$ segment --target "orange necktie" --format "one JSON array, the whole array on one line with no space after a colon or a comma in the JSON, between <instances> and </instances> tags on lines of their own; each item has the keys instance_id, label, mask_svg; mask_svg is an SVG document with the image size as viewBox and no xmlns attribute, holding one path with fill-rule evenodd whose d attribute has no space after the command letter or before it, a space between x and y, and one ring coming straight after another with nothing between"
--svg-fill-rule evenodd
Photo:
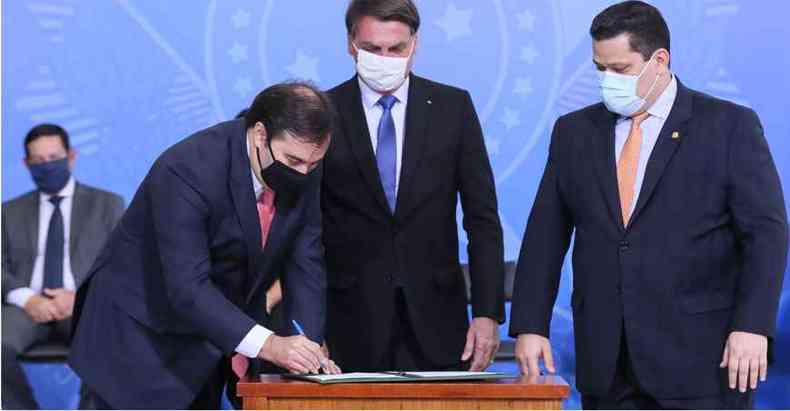
<instances>
[{"instance_id":1,"label":"orange necktie","mask_svg":"<svg viewBox=\"0 0 790 411\"><path fill-rule=\"evenodd\" d=\"M618 185L623 222L624 226L628 225L631 215L632 204L634 199L634 189L638 166L642 142L642 135L641 124L649 115L646 111L633 117L630 132L621 152L619 160L617 164L617 171Z\"/></svg>"},{"instance_id":2,"label":"orange necktie","mask_svg":"<svg viewBox=\"0 0 790 411\"><path fill-rule=\"evenodd\" d=\"M258 198L256 203L261 231L261 247L265 248L272 221L276 210L274 204L275 192L265 187ZM248 358L240 354L234 354L231 359L231 367L234 372L240 379L245 376L249 366L249 362Z\"/></svg>"}]
</instances>

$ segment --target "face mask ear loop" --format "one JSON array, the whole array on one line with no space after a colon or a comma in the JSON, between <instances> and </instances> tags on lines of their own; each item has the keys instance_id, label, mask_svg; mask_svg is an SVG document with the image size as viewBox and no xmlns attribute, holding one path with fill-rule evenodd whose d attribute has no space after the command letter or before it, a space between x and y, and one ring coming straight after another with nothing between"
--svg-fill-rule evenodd
<instances>
[{"instance_id":1,"label":"face mask ear loop","mask_svg":"<svg viewBox=\"0 0 790 411\"><path fill-rule=\"evenodd\" d=\"M646 94L644 98L640 98L643 102L642 107L640 107L641 110L647 102L647 100L653 91L657 83L661 73L656 73L656 77L655 77L654 81ZM648 61L645 66L637 77L637 84L640 79L647 69L655 56L655 52ZM642 110L638 111L639 112Z\"/></svg>"}]
</instances>

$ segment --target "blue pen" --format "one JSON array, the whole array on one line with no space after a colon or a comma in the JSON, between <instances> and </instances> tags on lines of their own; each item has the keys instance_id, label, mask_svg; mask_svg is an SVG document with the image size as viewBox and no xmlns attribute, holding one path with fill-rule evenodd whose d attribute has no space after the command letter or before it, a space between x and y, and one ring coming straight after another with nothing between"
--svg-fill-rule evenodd
<instances>
[{"instance_id":1,"label":"blue pen","mask_svg":"<svg viewBox=\"0 0 790 411\"><path fill-rule=\"evenodd\" d=\"M304 330L296 320L292 320L292 323L294 327L300 335L305 336ZM321 363L321 370L325 371L323 361Z\"/></svg>"},{"instance_id":2,"label":"blue pen","mask_svg":"<svg viewBox=\"0 0 790 411\"><path fill-rule=\"evenodd\" d=\"M296 320L292 320L292 323L295 328L300 335L305 336L304 330Z\"/></svg>"}]
</instances>

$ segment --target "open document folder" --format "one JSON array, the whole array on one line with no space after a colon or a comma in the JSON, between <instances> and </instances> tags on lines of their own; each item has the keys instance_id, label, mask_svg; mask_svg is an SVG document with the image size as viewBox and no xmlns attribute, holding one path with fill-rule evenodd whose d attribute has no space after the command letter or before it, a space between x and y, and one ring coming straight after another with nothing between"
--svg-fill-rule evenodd
<instances>
[{"instance_id":1,"label":"open document folder","mask_svg":"<svg viewBox=\"0 0 790 411\"><path fill-rule=\"evenodd\" d=\"M361 372L337 374L320 374L316 375L310 374L284 374L283 377L287 378L303 380L324 384L349 383L401 382L457 381L462 380L481 380L511 378L515 378L518 376L497 372L471 372L439 371L433 371L429 372Z\"/></svg>"}]
</instances>

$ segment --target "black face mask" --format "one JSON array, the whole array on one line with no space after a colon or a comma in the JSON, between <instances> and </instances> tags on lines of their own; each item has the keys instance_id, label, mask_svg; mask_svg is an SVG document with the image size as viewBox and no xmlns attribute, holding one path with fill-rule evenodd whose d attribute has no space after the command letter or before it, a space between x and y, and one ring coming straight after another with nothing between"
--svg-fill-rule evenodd
<instances>
[{"instance_id":1,"label":"black face mask","mask_svg":"<svg viewBox=\"0 0 790 411\"><path fill-rule=\"evenodd\" d=\"M266 168L261 170L261 177L266 183L276 194L277 201L289 208L294 207L300 198L313 174L313 171L303 174L289 167L283 163L275 159L271 146L271 140L268 143L269 150L274 162ZM262 165L259 148L256 146L256 154L260 165Z\"/></svg>"},{"instance_id":2,"label":"black face mask","mask_svg":"<svg viewBox=\"0 0 790 411\"><path fill-rule=\"evenodd\" d=\"M71 176L68 163L68 158L58 159L42 163L30 165L29 168L31 175L37 187L43 192L49 194L53 194L57 193L65 187Z\"/></svg>"}]
</instances>

